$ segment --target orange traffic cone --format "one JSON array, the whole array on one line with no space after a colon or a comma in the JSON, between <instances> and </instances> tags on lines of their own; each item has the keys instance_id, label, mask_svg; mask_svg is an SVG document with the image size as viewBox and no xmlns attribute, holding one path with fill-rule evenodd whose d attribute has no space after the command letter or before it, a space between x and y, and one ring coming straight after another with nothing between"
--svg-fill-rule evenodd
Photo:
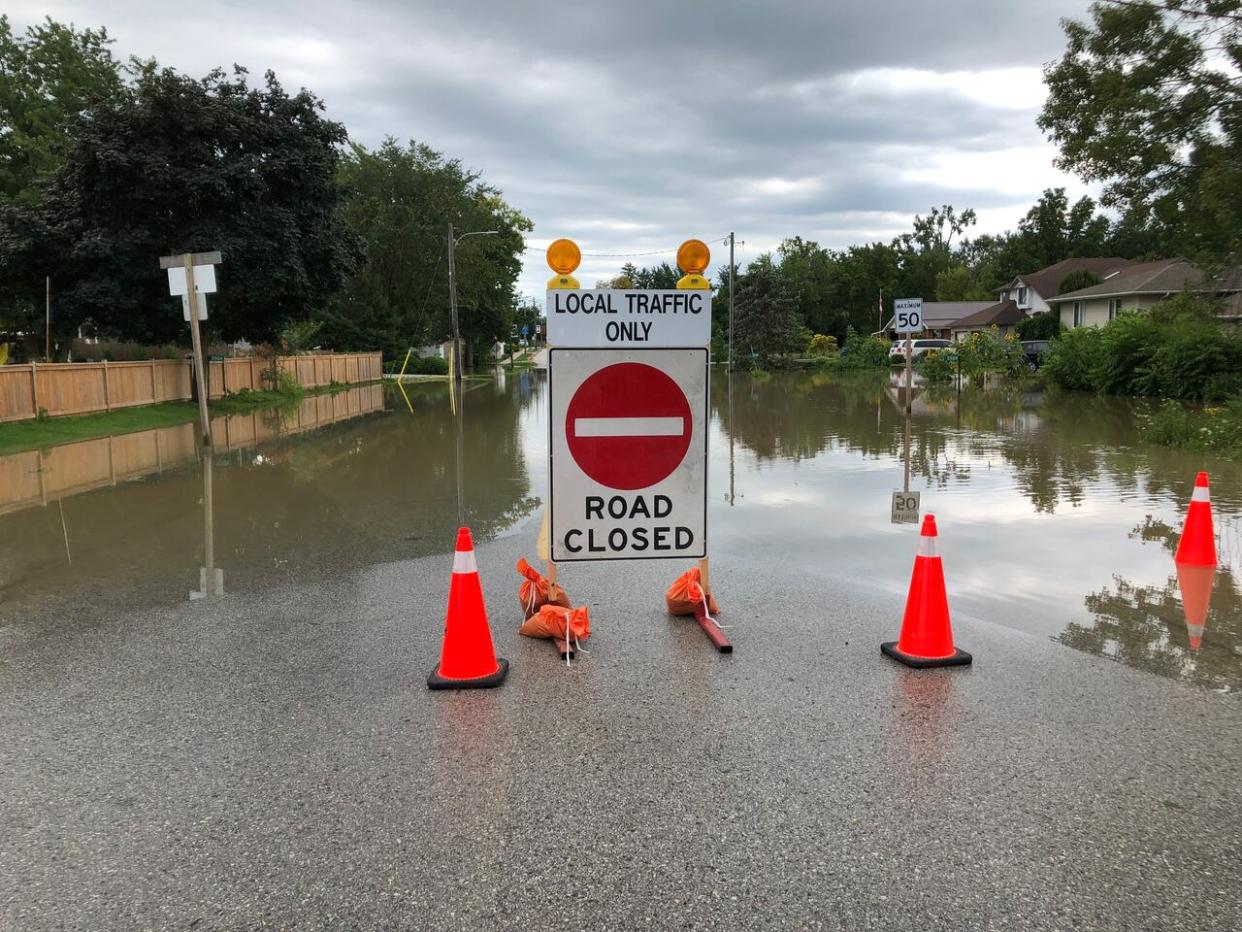
<instances>
[{"instance_id":1,"label":"orange traffic cone","mask_svg":"<svg viewBox=\"0 0 1242 932\"><path fill-rule=\"evenodd\" d=\"M1198 651L1201 646L1216 570L1215 566L1202 566L1179 564L1177 569L1178 584L1187 628L1189 646L1192 651Z\"/></svg>"},{"instance_id":2,"label":"orange traffic cone","mask_svg":"<svg viewBox=\"0 0 1242 932\"><path fill-rule=\"evenodd\" d=\"M1181 538L1175 556L1175 563L1199 566L1217 566L1217 560L1211 511L1208 473L1200 471L1197 475Z\"/></svg>"},{"instance_id":3,"label":"orange traffic cone","mask_svg":"<svg viewBox=\"0 0 1242 932\"><path fill-rule=\"evenodd\" d=\"M937 532L934 515L927 514L922 525L919 550L915 562L899 641L882 643L881 649L884 654L906 665L919 668L971 664L972 655L954 647L942 564L935 547Z\"/></svg>"},{"instance_id":4,"label":"orange traffic cone","mask_svg":"<svg viewBox=\"0 0 1242 932\"><path fill-rule=\"evenodd\" d=\"M508 671L508 661L495 656L469 528L461 527L458 532L447 611L445 631L440 662L427 679L430 689L460 689L496 687L503 682Z\"/></svg>"}]
</instances>

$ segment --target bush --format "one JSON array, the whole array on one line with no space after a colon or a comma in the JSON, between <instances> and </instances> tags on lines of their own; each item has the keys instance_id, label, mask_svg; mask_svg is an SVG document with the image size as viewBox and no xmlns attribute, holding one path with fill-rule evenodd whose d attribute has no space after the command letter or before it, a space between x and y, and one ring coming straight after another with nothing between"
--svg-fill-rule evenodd
<instances>
[{"instance_id":1,"label":"bush","mask_svg":"<svg viewBox=\"0 0 1242 932\"><path fill-rule=\"evenodd\" d=\"M91 362L110 361L140 361L154 359L183 359L190 354L189 349L172 344L153 346L130 342L104 341L93 343L75 339L71 346L72 359Z\"/></svg>"},{"instance_id":2,"label":"bush","mask_svg":"<svg viewBox=\"0 0 1242 932\"><path fill-rule=\"evenodd\" d=\"M1206 408L1202 410L1189 410L1180 402L1169 400L1152 414L1140 418L1140 431L1145 440L1159 445L1211 452L1236 457L1242 457L1242 397L1236 397L1223 407Z\"/></svg>"},{"instance_id":3,"label":"bush","mask_svg":"<svg viewBox=\"0 0 1242 932\"><path fill-rule=\"evenodd\" d=\"M837 339L833 336L821 334L813 334L807 344L808 355L815 357L823 357L836 355L838 351Z\"/></svg>"},{"instance_id":4,"label":"bush","mask_svg":"<svg viewBox=\"0 0 1242 932\"><path fill-rule=\"evenodd\" d=\"M1019 322L1016 327L1021 340L1048 340L1055 339L1061 333L1061 323L1059 315L1051 312L1041 312Z\"/></svg>"},{"instance_id":5,"label":"bush","mask_svg":"<svg viewBox=\"0 0 1242 932\"><path fill-rule=\"evenodd\" d=\"M1050 344L1049 350L1042 360L1041 371L1049 381L1064 388L1090 391L1095 389L1093 375L1100 354L1102 330L1094 328L1075 328L1065 332Z\"/></svg>"},{"instance_id":6,"label":"bush","mask_svg":"<svg viewBox=\"0 0 1242 932\"><path fill-rule=\"evenodd\" d=\"M423 375L447 375L449 370L448 361L439 357L412 357L405 369L406 374ZM400 372L400 366L396 370Z\"/></svg>"},{"instance_id":7,"label":"bush","mask_svg":"<svg viewBox=\"0 0 1242 932\"><path fill-rule=\"evenodd\" d=\"M316 338L323 326L322 321L310 320L294 321L286 323L280 333L281 351L288 355L303 355L313 348Z\"/></svg>"},{"instance_id":8,"label":"bush","mask_svg":"<svg viewBox=\"0 0 1242 932\"><path fill-rule=\"evenodd\" d=\"M882 338L860 335L851 326L847 332L845 345L841 352L841 367L849 369L862 369L885 368L889 366L889 352L891 344Z\"/></svg>"},{"instance_id":9,"label":"bush","mask_svg":"<svg viewBox=\"0 0 1242 932\"><path fill-rule=\"evenodd\" d=\"M1102 328L1079 328L1066 332L1052 344L1043 366L1046 377L1062 387L1097 391L1102 393L1217 401L1242 391L1242 339L1226 331L1212 318L1212 305L1190 295L1181 295L1144 312L1126 312Z\"/></svg>"},{"instance_id":10,"label":"bush","mask_svg":"<svg viewBox=\"0 0 1242 932\"><path fill-rule=\"evenodd\" d=\"M926 379L930 381L947 381L957 374L957 355L951 350L934 350L926 353L915 362L915 368Z\"/></svg>"}]
</instances>

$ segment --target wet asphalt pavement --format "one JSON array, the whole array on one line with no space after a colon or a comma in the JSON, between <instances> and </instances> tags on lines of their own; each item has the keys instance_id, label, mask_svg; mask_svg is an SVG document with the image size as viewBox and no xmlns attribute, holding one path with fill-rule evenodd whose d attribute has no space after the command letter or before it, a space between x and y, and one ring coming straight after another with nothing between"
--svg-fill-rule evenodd
<instances>
[{"instance_id":1,"label":"wet asphalt pavement","mask_svg":"<svg viewBox=\"0 0 1242 932\"><path fill-rule=\"evenodd\" d=\"M564 567L561 578L575 601L590 604L596 634L570 670L542 643L518 637L515 559L534 555L533 529L477 548L495 641L513 669L501 690L432 694L424 679L437 660L451 554L361 569L311 585L99 617L33 618L0 632L0 927L7 929L1006 929L1227 930L1242 927L1242 782L1238 781L1242 712L1238 697L1193 689L984 620L955 615L957 643L975 654L974 667L912 672L880 656L879 642L896 637L902 597L845 589L828 575L790 575L780 552L716 552L712 574L736 653L717 655L693 623L664 614L661 591L684 566L650 563Z\"/></svg>"}]
</instances>

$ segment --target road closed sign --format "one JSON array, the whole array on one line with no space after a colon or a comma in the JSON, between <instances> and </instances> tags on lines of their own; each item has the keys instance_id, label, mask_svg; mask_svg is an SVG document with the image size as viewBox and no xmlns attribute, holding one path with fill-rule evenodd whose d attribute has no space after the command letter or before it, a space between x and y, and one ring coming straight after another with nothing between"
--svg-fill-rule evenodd
<instances>
[{"instance_id":1,"label":"road closed sign","mask_svg":"<svg viewBox=\"0 0 1242 932\"><path fill-rule=\"evenodd\" d=\"M637 351L555 348L550 351L551 555L552 562L624 559L700 558L706 556L707 350L694 348Z\"/></svg>"},{"instance_id":2,"label":"road closed sign","mask_svg":"<svg viewBox=\"0 0 1242 932\"><path fill-rule=\"evenodd\" d=\"M547 292L548 343L553 346L624 348L688 347L708 346L711 338L711 290L624 290L606 289L584 290L554 289Z\"/></svg>"}]
</instances>

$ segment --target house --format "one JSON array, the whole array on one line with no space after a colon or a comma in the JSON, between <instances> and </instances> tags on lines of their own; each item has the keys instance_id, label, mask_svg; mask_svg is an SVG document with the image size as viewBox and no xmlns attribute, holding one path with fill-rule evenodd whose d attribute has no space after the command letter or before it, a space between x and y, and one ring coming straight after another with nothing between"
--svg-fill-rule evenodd
<instances>
[{"instance_id":1,"label":"house","mask_svg":"<svg viewBox=\"0 0 1242 932\"><path fill-rule=\"evenodd\" d=\"M1063 327L1100 326L1114 319L1121 310L1144 310L1167 298L1187 289L1203 296L1227 299L1222 317L1237 312L1241 306L1238 295L1242 292L1242 272L1235 269L1216 279L1210 279L1202 269L1185 259L1175 258L1134 264L1126 267L1097 285L1048 298L1049 305L1059 313Z\"/></svg>"},{"instance_id":2,"label":"house","mask_svg":"<svg viewBox=\"0 0 1242 932\"><path fill-rule=\"evenodd\" d=\"M989 332L994 325L1001 337L1027 317L1026 311L1020 308L1015 300L1007 299L987 306L981 310L954 321L950 326L953 341L957 342L973 332Z\"/></svg>"},{"instance_id":3,"label":"house","mask_svg":"<svg viewBox=\"0 0 1242 932\"><path fill-rule=\"evenodd\" d=\"M992 301L966 301L964 302L924 302L922 306L923 324L924 328L919 337L924 338L932 338L951 339L951 325L961 318L978 312L992 306ZM884 331L891 331L894 321L890 319L885 326Z\"/></svg>"},{"instance_id":4,"label":"house","mask_svg":"<svg viewBox=\"0 0 1242 932\"><path fill-rule=\"evenodd\" d=\"M1010 282L997 290L999 303L1010 299L1028 316L1050 310L1048 299L1058 294L1061 282L1071 273L1077 271L1086 271L1103 280L1132 264L1131 260L1115 257L1070 257L1035 272L1018 276Z\"/></svg>"}]
</instances>

